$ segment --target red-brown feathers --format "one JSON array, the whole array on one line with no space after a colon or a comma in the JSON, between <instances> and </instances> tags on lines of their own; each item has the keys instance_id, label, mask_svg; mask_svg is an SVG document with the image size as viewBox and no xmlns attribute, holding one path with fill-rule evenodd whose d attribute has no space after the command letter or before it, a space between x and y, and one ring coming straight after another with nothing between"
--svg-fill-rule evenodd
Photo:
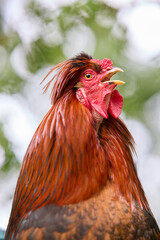
<instances>
[{"instance_id":1,"label":"red-brown feathers","mask_svg":"<svg viewBox=\"0 0 160 240\"><path fill-rule=\"evenodd\" d=\"M97 134L91 112L82 104L76 99L76 90L74 86L78 81L80 74L86 67L99 68L99 66L90 62L90 57L81 54L79 57L64 62L53 68L50 72L56 70L55 81L54 87L51 93L52 106L40 124L31 141L24 158L21 169L15 193L9 226L10 234L16 231L21 221L29 212L48 204L52 204L63 205L76 203L85 200L98 193L102 188L107 187L107 183L112 183L115 187L115 199L121 196L125 197L132 208L136 202L142 207L149 209L148 204L145 197L134 166L131 151L133 148L133 141L132 137L122 121L109 116L108 120L104 120ZM45 86L47 90L53 79Z\"/></svg>"},{"instance_id":2,"label":"red-brown feathers","mask_svg":"<svg viewBox=\"0 0 160 240\"><path fill-rule=\"evenodd\" d=\"M121 119L120 118L116 119L110 116L109 118L103 121L100 132L100 138L102 146L105 151L106 155L108 159L109 167L109 178L112 183L114 183L116 191L116 197L121 195L125 197L127 201L130 205L131 209L133 209L136 202L138 203L140 207L149 210L149 206L139 180L137 174L133 160L132 155L135 151L133 146L134 142L132 136Z\"/></svg>"}]
</instances>

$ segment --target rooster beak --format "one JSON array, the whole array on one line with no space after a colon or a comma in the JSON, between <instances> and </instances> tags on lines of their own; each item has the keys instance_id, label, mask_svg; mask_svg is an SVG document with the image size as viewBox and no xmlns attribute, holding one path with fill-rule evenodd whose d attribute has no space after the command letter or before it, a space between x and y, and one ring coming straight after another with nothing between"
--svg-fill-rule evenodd
<instances>
[{"instance_id":1,"label":"rooster beak","mask_svg":"<svg viewBox=\"0 0 160 240\"><path fill-rule=\"evenodd\" d=\"M124 72L123 69L116 67L112 68L111 70L107 71L107 73L103 79L100 81L103 83L109 82L107 83L111 84L115 84L118 85L123 84L126 82L119 80L110 80L111 77L115 74L119 72Z\"/></svg>"},{"instance_id":2,"label":"rooster beak","mask_svg":"<svg viewBox=\"0 0 160 240\"><path fill-rule=\"evenodd\" d=\"M125 84L125 82L120 80L111 80L107 82L110 84L114 84L118 85Z\"/></svg>"}]
</instances>

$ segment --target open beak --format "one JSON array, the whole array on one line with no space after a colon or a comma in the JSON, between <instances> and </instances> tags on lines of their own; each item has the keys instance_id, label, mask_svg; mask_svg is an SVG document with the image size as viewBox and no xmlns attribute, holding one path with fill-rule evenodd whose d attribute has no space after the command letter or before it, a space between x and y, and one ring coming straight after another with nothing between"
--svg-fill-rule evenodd
<instances>
[{"instance_id":1,"label":"open beak","mask_svg":"<svg viewBox=\"0 0 160 240\"><path fill-rule=\"evenodd\" d=\"M126 82L119 80L110 80L111 77L118 72L124 72L121 68L115 67L113 68L107 72L107 74L105 76L101 81L101 83L106 83L120 85L120 84L124 84Z\"/></svg>"}]
</instances>

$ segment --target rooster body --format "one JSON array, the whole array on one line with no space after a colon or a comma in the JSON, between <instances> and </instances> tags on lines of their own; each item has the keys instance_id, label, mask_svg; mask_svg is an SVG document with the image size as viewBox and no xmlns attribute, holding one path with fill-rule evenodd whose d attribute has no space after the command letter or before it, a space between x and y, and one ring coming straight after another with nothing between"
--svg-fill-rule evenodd
<instances>
[{"instance_id":1,"label":"rooster body","mask_svg":"<svg viewBox=\"0 0 160 240\"><path fill-rule=\"evenodd\" d=\"M129 207L125 200L115 201L114 192L110 185L108 188L102 191L99 195L80 203L64 206L59 206L47 205L33 212L27 216L22 224L16 237L15 240L26 239L42 239L46 240L63 239L68 240L72 239L93 240L115 239L136 240L134 239L154 240L159 239L157 234L158 230L156 223L151 214L142 210L136 205L134 211L131 212Z\"/></svg>"},{"instance_id":2,"label":"rooster body","mask_svg":"<svg viewBox=\"0 0 160 240\"><path fill-rule=\"evenodd\" d=\"M51 93L52 106L40 124L31 141L24 158L21 169L16 188L9 222L5 239L13 239L18 240L31 239L56 239L60 240L79 239L97 240L102 239L109 240L113 239L118 240L147 239L149 240L160 239L159 233L159 229L150 209L136 172L132 156L133 145L134 141L130 133L123 122L118 117L121 111L123 100L115 87L124 82L117 80L110 80L111 76L122 69L117 68L113 68L111 61L107 59L101 60L93 59L84 53L74 58L66 61L58 65L49 72L56 70L54 87ZM46 91L53 80L53 78L46 86Z\"/></svg>"}]
</instances>

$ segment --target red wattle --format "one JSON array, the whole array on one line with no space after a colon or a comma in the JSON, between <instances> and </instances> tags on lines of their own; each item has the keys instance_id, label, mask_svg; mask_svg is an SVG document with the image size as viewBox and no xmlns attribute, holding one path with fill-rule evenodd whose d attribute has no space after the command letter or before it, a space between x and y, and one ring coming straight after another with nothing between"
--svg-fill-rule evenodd
<instances>
[{"instance_id":1,"label":"red wattle","mask_svg":"<svg viewBox=\"0 0 160 240\"><path fill-rule=\"evenodd\" d=\"M98 101L92 101L92 104L91 104L94 109L103 117L107 119L108 117L107 111L106 107L105 102L100 105L96 102Z\"/></svg>"},{"instance_id":2,"label":"red wattle","mask_svg":"<svg viewBox=\"0 0 160 240\"><path fill-rule=\"evenodd\" d=\"M123 99L122 97L117 90L114 90L111 96L109 106L108 111L114 118L118 118L121 113L122 108L123 104Z\"/></svg>"}]
</instances>

